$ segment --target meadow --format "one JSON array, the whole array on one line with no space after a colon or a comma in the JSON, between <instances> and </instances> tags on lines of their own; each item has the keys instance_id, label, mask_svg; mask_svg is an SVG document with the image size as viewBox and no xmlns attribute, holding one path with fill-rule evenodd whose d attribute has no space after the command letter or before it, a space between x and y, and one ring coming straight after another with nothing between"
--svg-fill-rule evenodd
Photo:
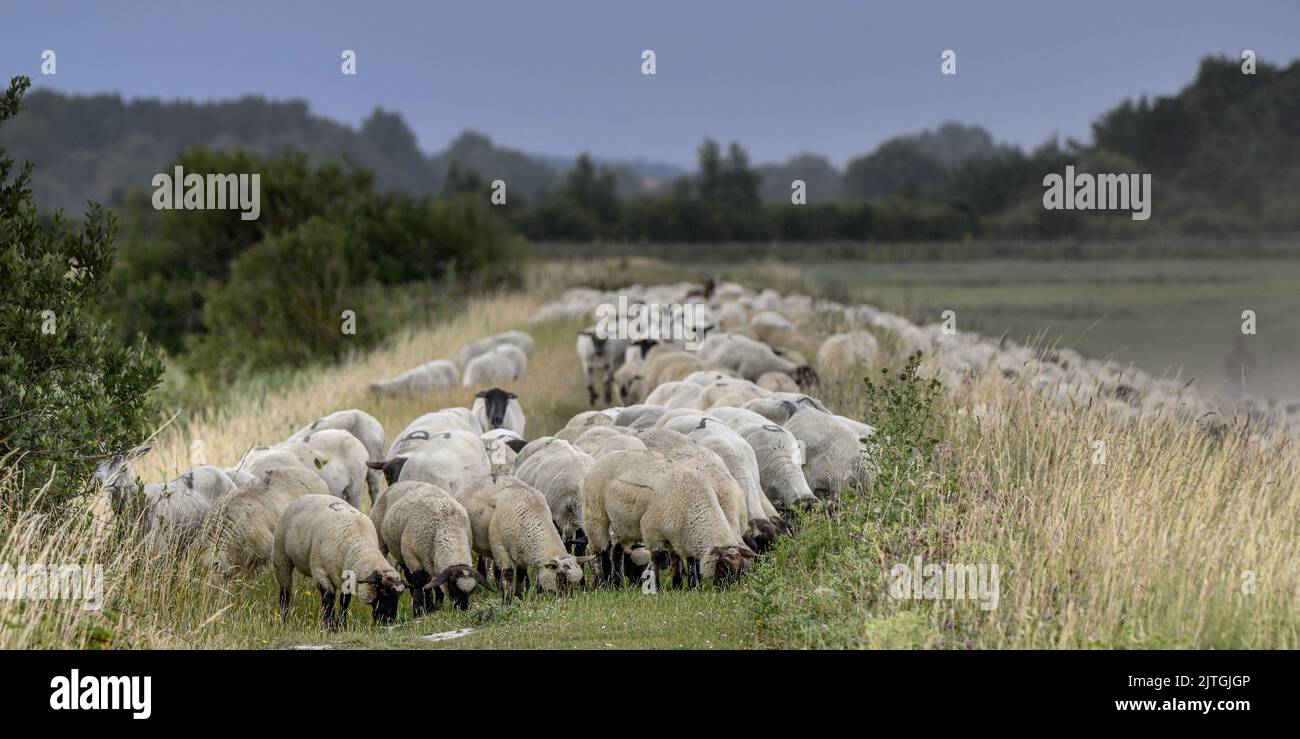
<instances>
[{"instance_id":1,"label":"meadow","mask_svg":"<svg viewBox=\"0 0 1300 739\"><path fill-rule=\"evenodd\" d=\"M0 600L0 647L207 648L371 647L376 648L916 648L1139 647L1296 648L1300 640L1300 458L1291 440L1238 427L1218 436L1168 417L1121 425L1090 405L1056 406L1023 384L992 377L940 392L922 414L917 388L901 385L904 401L881 418L860 376L829 383L820 394L832 408L894 429L922 423L935 442L922 456L905 447L880 450L890 469L871 489L849 491L837 516L812 514L738 586L725 591L589 591L562 598L533 595L506 607L492 596L476 595L469 612L444 611L412 622L407 599L395 628L374 627L364 607L354 606L346 632L321 632L315 588L299 576L289 624L281 626L270 573L239 583L211 579L197 551L176 560L113 526L100 500L88 500L77 514L55 522L31 510L3 511L0 561L97 562L106 566L107 591L103 609L88 612L68 603ZM968 331L1046 336L1098 355L1126 347L1126 358L1171 364L1189 336L1213 346L1207 321L1245 295L1283 322L1284 284L1294 264L1158 262L1116 270L1105 264L734 264L672 264L633 259L535 264L523 290L482 295L435 324L411 326L373 349L333 364L246 382L203 407L185 409L161 430L136 472L145 480L169 479L190 466L196 449L212 464L234 464L253 443L273 443L328 411L356 406L376 416L391 433L427 409L470 404L472 390L460 389L423 398L373 398L365 385L435 357L452 357L469 340L507 328L526 327L538 341L527 375L513 387L528 414L528 438L551 433L588 405L573 346L577 323L526 324L533 310L571 284L610 286L725 275L755 285L865 301L921 319L952 307ZM997 563L1002 571L998 606L987 611L971 600L915 600L888 597L888 567L919 555L930 561ZM879 364L899 371L907 362L885 339ZM423 637L472 628L453 640ZM1106 441L1107 459L1096 463L1097 440Z\"/></svg>"}]
</instances>

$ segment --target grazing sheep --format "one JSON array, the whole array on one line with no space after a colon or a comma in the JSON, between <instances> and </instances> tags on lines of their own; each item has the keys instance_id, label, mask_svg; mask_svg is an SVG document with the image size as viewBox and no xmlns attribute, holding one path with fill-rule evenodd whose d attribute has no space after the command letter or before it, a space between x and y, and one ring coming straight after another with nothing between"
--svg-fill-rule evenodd
<instances>
[{"instance_id":1,"label":"grazing sheep","mask_svg":"<svg viewBox=\"0 0 1300 739\"><path fill-rule=\"evenodd\" d=\"M381 551L394 556L412 593L413 613L417 618L430 610L441 610L445 588L456 609L468 610L470 595L478 585L491 589L486 577L472 567L470 522L465 508L443 489L428 483L410 481L398 483L392 490L403 488L376 525Z\"/></svg>"},{"instance_id":2,"label":"grazing sheep","mask_svg":"<svg viewBox=\"0 0 1300 739\"><path fill-rule=\"evenodd\" d=\"M804 450L804 474L814 493L823 498L838 496L846 485L861 482L867 485L873 475L859 440L860 436L841 423L828 423L828 415L812 407L804 407L795 412L784 425L799 441Z\"/></svg>"},{"instance_id":3,"label":"grazing sheep","mask_svg":"<svg viewBox=\"0 0 1300 739\"><path fill-rule=\"evenodd\" d=\"M796 437L788 430L751 411L739 408L717 408L710 412L739 434L753 449L758 462L760 482L765 495L779 510L786 511L818 500L812 491L803 473L803 449Z\"/></svg>"},{"instance_id":4,"label":"grazing sheep","mask_svg":"<svg viewBox=\"0 0 1300 739\"><path fill-rule=\"evenodd\" d=\"M142 516L143 532L152 535L164 535L181 547L187 546L199 532L214 502L236 489L233 482L220 468L204 465L193 468L170 482L144 484L135 477L131 463L149 451L150 447L141 446L109 458L98 465L94 474L95 483L108 492L111 506L115 514L121 517Z\"/></svg>"},{"instance_id":5,"label":"grazing sheep","mask_svg":"<svg viewBox=\"0 0 1300 739\"><path fill-rule=\"evenodd\" d=\"M434 434L418 429L404 443L398 454L381 463L371 463L382 469L389 486L404 480L422 481L442 487L455 495L465 483L474 478L492 474L492 463L482 442L476 434L461 430L452 430Z\"/></svg>"},{"instance_id":6,"label":"grazing sheep","mask_svg":"<svg viewBox=\"0 0 1300 739\"><path fill-rule=\"evenodd\" d=\"M683 434L714 452L722 459L731 475L740 485L744 493L750 534L762 552L770 547L779 531L788 528L782 519L773 516L772 504L767 499L761 488L757 457L753 449L745 439L717 418L696 413L671 419L663 427Z\"/></svg>"},{"instance_id":7,"label":"grazing sheep","mask_svg":"<svg viewBox=\"0 0 1300 739\"><path fill-rule=\"evenodd\" d=\"M638 404L623 408L614 420L614 425L622 427L631 427L643 417L650 417L649 425L652 425L667 409L662 406L656 406L645 404Z\"/></svg>"},{"instance_id":8,"label":"grazing sheep","mask_svg":"<svg viewBox=\"0 0 1300 739\"><path fill-rule=\"evenodd\" d=\"M534 344L532 337L523 331L512 330L480 339L464 346L459 355L459 365L466 370L473 359L504 345L510 345L517 348L527 355L532 353Z\"/></svg>"},{"instance_id":9,"label":"grazing sheep","mask_svg":"<svg viewBox=\"0 0 1300 739\"><path fill-rule=\"evenodd\" d=\"M594 455L596 449L600 447L609 438L628 435L633 432L627 428L610 425L608 426L595 426L588 428L572 441L573 445L589 455Z\"/></svg>"},{"instance_id":10,"label":"grazing sheep","mask_svg":"<svg viewBox=\"0 0 1300 739\"><path fill-rule=\"evenodd\" d=\"M311 494L328 495L328 487L320 477L305 468L282 468L266 470L250 484L224 497L210 512L206 525L212 544L212 568L224 577L250 574L270 564L273 552L275 529L280 516L290 503L302 496Z\"/></svg>"},{"instance_id":11,"label":"grazing sheep","mask_svg":"<svg viewBox=\"0 0 1300 739\"><path fill-rule=\"evenodd\" d=\"M330 494L342 498L355 507L359 507L368 484L368 472L372 466L366 446L349 432L338 429L327 429L283 442L276 447L293 453L305 467L316 472L327 484Z\"/></svg>"},{"instance_id":12,"label":"grazing sheep","mask_svg":"<svg viewBox=\"0 0 1300 739\"><path fill-rule=\"evenodd\" d=\"M823 342L817 353L817 366L823 375L834 377L843 377L855 369L868 370L872 368L878 349L878 343L874 335L864 329L832 335Z\"/></svg>"},{"instance_id":13,"label":"grazing sheep","mask_svg":"<svg viewBox=\"0 0 1300 739\"><path fill-rule=\"evenodd\" d=\"M807 330L798 328L782 314L772 311L760 311L750 318L750 332L754 338L770 346L793 349L815 348L814 338L809 336Z\"/></svg>"},{"instance_id":14,"label":"grazing sheep","mask_svg":"<svg viewBox=\"0 0 1300 739\"><path fill-rule=\"evenodd\" d=\"M614 374L614 381L619 397L619 402L626 404L633 404L641 402L645 395L644 386L644 362L625 362Z\"/></svg>"},{"instance_id":15,"label":"grazing sheep","mask_svg":"<svg viewBox=\"0 0 1300 739\"><path fill-rule=\"evenodd\" d=\"M656 428L640 432L637 437L646 449L662 454L674 463L683 464L700 473L708 480L728 524L736 535L752 549L758 549L757 544L749 531L748 514L744 490L727 469L725 461L714 452L679 432L661 428Z\"/></svg>"},{"instance_id":16,"label":"grazing sheep","mask_svg":"<svg viewBox=\"0 0 1300 739\"><path fill-rule=\"evenodd\" d=\"M705 340L699 350L700 357L737 372L741 377L752 382L768 372L776 371L791 375L802 388L811 387L819 382L816 373L805 364L799 364L777 355L769 346L753 339L733 334L717 333Z\"/></svg>"},{"instance_id":17,"label":"grazing sheep","mask_svg":"<svg viewBox=\"0 0 1300 739\"><path fill-rule=\"evenodd\" d=\"M583 529L582 504L582 483L594 460L592 456L577 446L561 440L556 440L531 455L515 469L514 476L542 493L550 510L552 518L566 545L577 555L584 555L587 539ZM603 427L588 431L605 431Z\"/></svg>"},{"instance_id":18,"label":"grazing sheep","mask_svg":"<svg viewBox=\"0 0 1300 739\"><path fill-rule=\"evenodd\" d=\"M474 552L491 557L499 571L503 599L508 603L512 597L522 596L526 588L529 568L535 568L538 587L545 592L565 590L579 585L584 577L582 567L591 557L575 557L566 551L543 494L516 477L505 476L478 478L456 495L470 516Z\"/></svg>"},{"instance_id":19,"label":"grazing sheep","mask_svg":"<svg viewBox=\"0 0 1300 739\"><path fill-rule=\"evenodd\" d=\"M592 547L601 560L602 577L611 582L615 576L612 543L628 548L640 543L650 550L664 549L686 561L692 586L698 586L702 580L712 580L717 587L727 586L748 569L755 555L731 529L707 480L698 472L685 466L673 464L663 455L650 451L611 452L596 460L584 483L584 512ZM651 558L652 568L658 569L658 562Z\"/></svg>"},{"instance_id":20,"label":"grazing sheep","mask_svg":"<svg viewBox=\"0 0 1300 739\"><path fill-rule=\"evenodd\" d=\"M758 378L757 383L759 387L772 392L782 392L797 393L800 391L798 385L790 376L783 372L773 371L765 373Z\"/></svg>"},{"instance_id":21,"label":"grazing sheep","mask_svg":"<svg viewBox=\"0 0 1300 739\"><path fill-rule=\"evenodd\" d=\"M460 383L460 374L455 364L445 359L436 359L420 365L393 378L380 380L370 383L369 390L373 393L384 396L405 395L417 395L452 389Z\"/></svg>"},{"instance_id":22,"label":"grazing sheep","mask_svg":"<svg viewBox=\"0 0 1300 739\"><path fill-rule=\"evenodd\" d=\"M366 412L355 409L333 412L317 420L300 430L290 437L291 441L303 440L315 432L330 429L346 431L361 441L367 452L369 461L378 462L384 460L385 446L385 432L379 421ZM367 470L367 482L372 506L382 489L379 472L375 470Z\"/></svg>"},{"instance_id":23,"label":"grazing sheep","mask_svg":"<svg viewBox=\"0 0 1300 739\"><path fill-rule=\"evenodd\" d=\"M484 432L496 429L509 429L522 438L525 431L526 420L523 410L514 393L496 387L476 393L471 412Z\"/></svg>"},{"instance_id":24,"label":"grazing sheep","mask_svg":"<svg viewBox=\"0 0 1300 739\"><path fill-rule=\"evenodd\" d=\"M596 389L598 384L602 386L604 402L608 405L612 402L614 375L624 362L628 343L625 339L602 337L593 327L579 333L576 345L582 371L588 387L590 404L595 405L599 396Z\"/></svg>"},{"instance_id":25,"label":"grazing sheep","mask_svg":"<svg viewBox=\"0 0 1300 739\"><path fill-rule=\"evenodd\" d=\"M528 357L520 348L512 344L502 344L485 353L475 356L465 368L462 383L464 387L497 384L518 381L527 370Z\"/></svg>"},{"instance_id":26,"label":"grazing sheep","mask_svg":"<svg viewBox=\"0 0 1300 739\"><path fill-rule=\"evenodd\" d=\"M280 517L275 530L272 564L280 590L279 600L282 619L287 624L295 570L313 578L321 594L322 615L326 628L337 629L346 626L346 618L353 592L372 609L374 620L379 623L389 623L395 620L399 598L404 589L400 576L380 551L377 533L371 519L347 503L332 496L312 494L302 496L288 505ZM335 606L336 595L339 599L338 610Z\"/></svg>"}]
</instances>

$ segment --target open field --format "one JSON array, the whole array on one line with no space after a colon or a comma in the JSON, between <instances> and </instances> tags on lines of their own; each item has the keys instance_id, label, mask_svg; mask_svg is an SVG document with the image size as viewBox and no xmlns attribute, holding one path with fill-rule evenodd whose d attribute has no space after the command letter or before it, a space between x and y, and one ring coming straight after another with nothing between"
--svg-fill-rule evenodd
<instances>
[{"instance_id":1,"label":"open field","mask_svg":"<svg viewBox=\"0 0 1300 739\"><path fill-rule=\"evenodd\" d=\"M1021 384L985 379L942 395L935 460L897 489L864 491L855 516L805 522L801 536L780 546L747 581L729 591L589 592L558 600L534 595L505 608L491 596L476 595L469 613L444 611L412 623L407 599L395 629L376 629L365 607L353 606L349 629L336 635L320 631L315 589L299 576L289 626L280 626L271 574L240 583L212 582L195 554L177 563L126 539L105 538L89 516L75 517L53 536L32 513L9 511L0 545L0 561L93 561L105 565L108 593L103 611L89 613L61 603L0 601L0 647L284 647L328 644L340 647L671 648L830 647L1296 647L1300 642L1300 461L1293 443L1234 431L1218 438L1168 418L1119 426L1097 408L1051 405ZM784 290L817 287L841 299L851 295L903 312L926 311L953 296L958 314L1015 316L1012 305L1037 316L1042 305L1097 298L1084 282L1054 288L1034 265L1003 282L1001 292L979 287L982 265L955 274L907 265L818 265L805 269L780 264L671 266L634 260L584 265L539 264L524 292L484 296L437 326L412 328L368 354L260 387L253 383L219 405L176 418L136 470L146 480L168 479L190 466L193 443L200 440L208 462L231 465L254 443L272 443L329 411L356 406L378 417L390 434L427 409L469 404L473 391L464 389L419 399L372 399L365 384L436 357L454 357L462 344L491 332L526 325L528 315L567 284L647 284L714 273ZM528 415L528 438L553 432L587 405L572 343L577 324L558 322L531 327L537 345L526 377L514 386ZM1003 574L998 606L986 611L973 601L917 601L886 597L888 564L916 555L939 561L999 563ZM1128 315L1161 325L1145 312L1195 304L1204 289L1109 279L1098 269L1094 286L1128 300ZM1295 274L1262 265L1225 278L1227 285L1281 302L1270 274ZM857 417L865 412L861 382L851 378L821 393L831 407ZM473 628L465 637L435 643L422 635ZM1090 462L1098 438L1111 450L1105 465ZM897 368L904 358L887 350L880 363Z\"/></svg>"}]
</instances>

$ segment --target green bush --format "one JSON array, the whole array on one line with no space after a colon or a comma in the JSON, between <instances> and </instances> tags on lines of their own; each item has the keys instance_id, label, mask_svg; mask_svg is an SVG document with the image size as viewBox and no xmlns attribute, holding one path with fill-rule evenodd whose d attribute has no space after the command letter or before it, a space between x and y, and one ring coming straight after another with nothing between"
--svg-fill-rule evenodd
<instances>
[{"instance_id":1,"label":"green bush","mask_svg":"<svg viewBox=\"0 0 1300 739\"><path fill-rule=\"evenodd\" d=\"M139 444L154 417L149 395L163 373L160 360L141 338L128 345L113 338L110 324L99 315L99 305L114 258L115 218L93 203L79 228L71 227L59 212L49 224L41 224L30 188L31 164L25 165L11 181L13 163L0 147L0 306L0 459L17 463L25 477L19 492L50 483L42 503L51 508L84 491L97 463L107 455ZM14 77L0 104L0 124L16 115L30 80Z\"/></svg>"}]
</instances>

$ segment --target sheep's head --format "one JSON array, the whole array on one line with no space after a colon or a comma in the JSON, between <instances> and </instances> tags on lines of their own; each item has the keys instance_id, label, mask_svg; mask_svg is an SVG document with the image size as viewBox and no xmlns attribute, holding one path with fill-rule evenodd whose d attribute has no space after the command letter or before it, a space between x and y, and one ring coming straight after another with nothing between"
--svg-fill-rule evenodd
<instances>
[{"instance_id":1,"label":"sheep's head","mask_svg":"<svg viewBox=\"0 0 1300 739\"><path fill-rule=\"evenodd\" d=\"M484 401L485 411L487 419L492 429L503 427L510 400L516 399L516 394L497 388L478 392L475 397Z\"/></svg>"},{"instance_id":2,"label":"sheep's head","mask_svg":"<svg viewBox=\"0 0 1300 739\"><path fill-rule=\"evenodd\" d=\"M538 583L541 590L548 592L563 591L575 588L583 581L584 572L583 565L594 559L593 555L576 557L571 555L561 557L548 560L539 570Z\"/></svg>"},{"instance_id":3,"label":"sheep's head","mask_svg":"<svg viewBox=\"0 0 1300 739\"><path fill-rule=\"evenodd\" d=\"M619 379L618 386L618 390L620 401L626 403L641 400L641 387L644 377L641 373L637 373L629 376L624 376Z\"/></svg>"},{"instance_id":4,"label":"sheep's head","mask_svg":"<svg viewBox=\"0 0 1300 739\"><path fill-rule=\"evenodd\" d=\"M492 591L493 589L488 579L475 569L467 564L451 565L437 575L433 580L424 586L424 590L430 592L445 585L448 594L457 609L462 610L467 610L469 605L469 595L480 585Z\"/></svg>"},{"instance_id":5,"label":"sheep's head","mask_svg":"<svg viewBox=\"0 0 1300 739\"><path fill-rule=\"evenodd\" d=\"M94 484L100 489L107 489L110 494L113 510L120 515L125 512L134 494L139 493L140 486L134 475L131 462L150 451L151 446L144 445L108 457L97 465L93 477Z\"/></svg>"},{"instance_id":6,"label":"sheep's head","mask_svg":"<svg viewBox=\"0 0 1300 739\"><path fill-rule=\"evenodd\" d=\"M376 623L386 624L395 621L400 597L405 587L396 571L382 572L377 570L365 577L357 580L356 594L361 600L372 608L373 617Z\"/></svg>"},{"instance_id":7,"label":"sheep's head","mask_svg":"<svg viewBox=\"0 0 1300 739\"><path fill-rule=\"evenodd\" d=\"M746 546L730 546L726 547L714 547L705 558L701 568L702 575L707 577L711 574L715 587L724 588L736 582L742 574L752 566L753 560L757 557L756 553Z\"/></svg>"},{"instance_id":8,"label":"sheep's head","mask_svg":"<svg viewBox=\"0 0 1300 739\"><path fill-rule=\"evenodd\" d=\"M763 552L771 548L782 531L772 520L762 519L749 519L750 533L744 537L745 544L754 551Z\"/></svg>"},{"instance_id":9,"label":"sheep's head","mask_svg":"<svg viewBox=\"0 0 1300 739\"><path fill-rule=\"evenodd\" d=\"M408 457L397 457L392 459L381 462L367 461L367 467L371 469L382 470L386 481L389 486L396 484L400 478L401 471Z\"/></svg>"},{"instance_id":10,"label":"sheep's head","mask_svg":"<svg viewBox=\"0 0 1300 739\"><path fill-rule=\"evenodd\" d=\"M819 377L813 368L807 365L802 365L795 368L794 373L794 379L796 383L802 390L807 391L818 386L821 383Z\"/></svg>"}]
</instances>

